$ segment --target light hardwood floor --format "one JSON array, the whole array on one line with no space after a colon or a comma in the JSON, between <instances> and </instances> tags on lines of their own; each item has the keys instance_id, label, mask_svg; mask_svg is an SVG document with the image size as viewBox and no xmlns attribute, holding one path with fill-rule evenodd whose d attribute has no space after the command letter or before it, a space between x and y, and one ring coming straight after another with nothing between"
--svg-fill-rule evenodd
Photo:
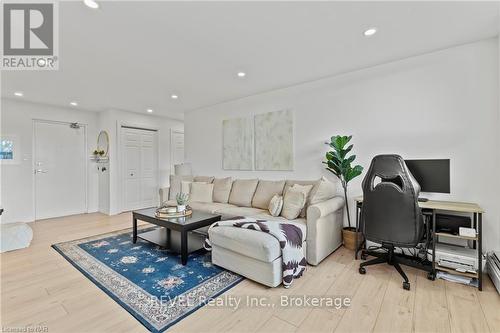
<instances>
[{"instance_id":1,"label":"light hardwood floor","mask_svg":"<svg viewBox=\"0 0 500 333\"><path fill-rule=\"evenodd\" d=\"M329 308L257 308L243 307L237 310L226 308L202 308L169 329L173 332L369 332L500 332L500 298L489 279L485 277L484 290L480 292L473 288L437 280L433 282L426 279L425 273L405 267L411 281L411 291L402 290L400 277L395 270L386 265L368 267L366 276L358 274L358 261L354 261L352 252L341 248L316 267L310 267L302 278L295 281L291 288L285 289L281 287L269 289L247 279L226 293L237 296L263 296L277 304L281 295L295 296L306 295L346 296L351 298L351 307L337 310ZM50 248L51 244L90 236L130 227L132 218L129 213L111 217L97 213L46 220L33 223L34 239L29 248L0 255L1 297L1 328L24 327L28 325L46 326L49 332L146 332L145 328L120 306L74 268L61 256Z\"/></svg>"}]
</instances>

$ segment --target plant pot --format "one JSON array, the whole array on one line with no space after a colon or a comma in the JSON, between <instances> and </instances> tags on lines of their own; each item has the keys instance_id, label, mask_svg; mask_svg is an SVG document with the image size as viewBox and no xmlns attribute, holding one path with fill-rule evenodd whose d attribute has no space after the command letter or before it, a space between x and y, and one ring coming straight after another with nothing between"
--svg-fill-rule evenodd
<instances>
[{"instance_id":1,"label":"plant pot","mask_svg":"<svg viewBox=\"0 0 500 333\"><path fill-rule=\"evenodd\" d=\"M180 212L184 212L186 209L186 205L177 205L177 211Z\"/></svg>"},{"instance_id":2,"label":"plant pot","mask_svg":"<svg viewBox=\"0 0 500 333\"><path fill-rule=\"evenodd\" d=\"M343 228L342 233L343 239L343 243L346 248L350 250L355 250L356 244L356 236L358 239L358 247L361 243L363 239L362 233L358 232L355 231L355 228L351 228L345 227L347 228Z\"/></svg>"}]
</instances>

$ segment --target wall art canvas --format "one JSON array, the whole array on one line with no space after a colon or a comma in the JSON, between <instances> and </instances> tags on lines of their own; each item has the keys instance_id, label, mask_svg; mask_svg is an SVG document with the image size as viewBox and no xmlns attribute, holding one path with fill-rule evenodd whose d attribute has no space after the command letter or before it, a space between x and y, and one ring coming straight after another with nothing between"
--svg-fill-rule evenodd
<instances>
[{"instance_id":1,"label":"wall art canvas","mask_svg":"<svg viewBox=\"0 0 500 333\"><path fill-rule=\"evenodd\" d=\"M252 120L248 118L237 118L235 119L231 119L223 120L223 169L228 170L253 170L253 128Z\"/></svg>"},{"instance_id":2,"label":"wall art canvas","mask_svg":"<svg viewBox=\"0 0 500 333\"><path fill-rule=\"evenodd\" d=\"M255 166L256 170L267 170L288 171L293 170L294 161L293 144L293 114L291 110L284 110L282 111L272 112L256 115L254 120L255 124Z\"/></svg>"}]
</instances>

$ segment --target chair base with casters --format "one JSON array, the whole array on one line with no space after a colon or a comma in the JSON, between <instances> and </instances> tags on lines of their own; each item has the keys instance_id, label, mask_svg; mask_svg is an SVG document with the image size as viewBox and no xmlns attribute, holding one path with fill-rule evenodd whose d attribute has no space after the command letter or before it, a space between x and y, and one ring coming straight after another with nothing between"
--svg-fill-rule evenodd
<instances>
[{"instance_id":1,"label":"chair base with casters","mask_svg":"<svg viewBox=\"0 0 500 333\"><path fill-rule=\"evenodd\" d=\"M400 257L394 253L394 246L390 244L383 244L382 247L388 251L385 253L367 250L362 250L361 259L365 260L368 254L377 258L362 263L360 264L359 271L360 274L366 274L365 266L375 265L377 264L386 263L393 266L404 279L403 284L403 288L406 290L410 290L410 284L407 276L399 264L404 264L406 263L405 259Z\"/></svg>"}]
</instances>

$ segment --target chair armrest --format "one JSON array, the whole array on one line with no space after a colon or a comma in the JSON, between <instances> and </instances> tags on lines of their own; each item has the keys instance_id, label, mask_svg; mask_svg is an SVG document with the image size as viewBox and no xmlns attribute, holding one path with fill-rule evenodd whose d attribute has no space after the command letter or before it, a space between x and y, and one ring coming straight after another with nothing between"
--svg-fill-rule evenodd
<instances>
[{"instance_id":1,"label":"chair armrest","mask_svg":"<svg viewBox=\"0 0 500 333\"><path fill-rule=\"evenodd\" d=\"M170 187L164 187L159 189L160 203L161 204L162 204L169 200L169 191Z\"/></svg>"},{"instance_id":2,"label":"chair armrest","mask_svg":"<svg viewBox=\"0 0 500 333\"><path fill-rule=\"evenodd\" d=\"M337 196L331 199L312 205L310 205L307 210L307 220L316 220L320 218L328 215L335 212L340 209L344 208L345 201L343 197Z\"/></svg>"},{"instance_id":3,"label":"chair armrest","mask_svg":"<svg viewBox=\"0 0 500 333\"><path fill-rule=\"evenodd\" d=\"M335 250L342 244L343 211L345 202L344 197L337 196L328 200L311 205L307 208L307 234L306 238L307 242L307 260L309 264L314 265L318 264Z\"/></svg>"}]
</instances>

